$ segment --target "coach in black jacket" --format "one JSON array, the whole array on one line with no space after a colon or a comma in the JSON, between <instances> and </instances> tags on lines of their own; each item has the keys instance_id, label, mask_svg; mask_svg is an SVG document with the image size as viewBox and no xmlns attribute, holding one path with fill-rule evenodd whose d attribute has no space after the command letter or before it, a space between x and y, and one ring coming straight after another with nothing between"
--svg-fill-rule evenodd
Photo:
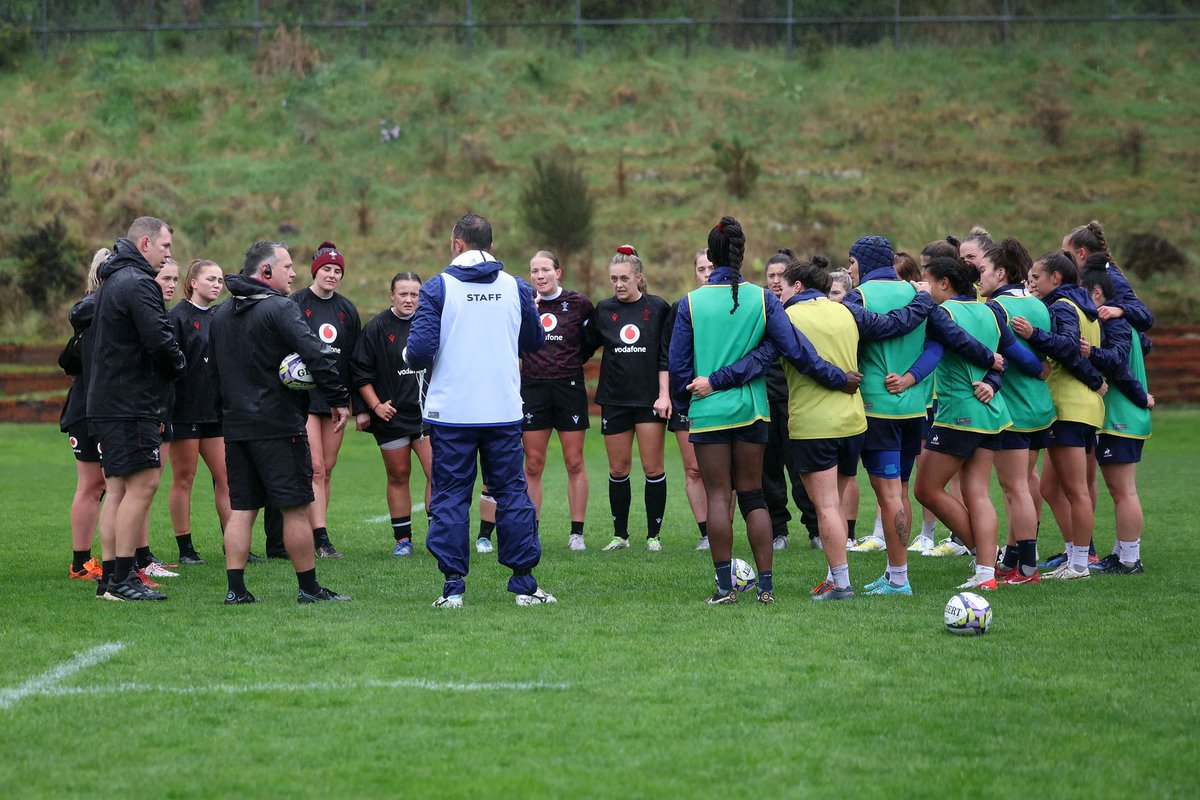
<instances>
[{"instance_id":1,"label":"coach in black jacket","mask_svg":"<svg viewBox=\"0 0 1200 800\"><path fill-rule=\"evenodd\" d=\"M161 477L162 412L170 384L187 366L167 317L161 289L155 280L156 271L170 254L172 231L164 221L151 217L140 217L131 224L126 238L118 239L112 255L99 269L100 284L91 335L86 415L98 442L106 479L106 500L100 519L102 552L115 553L115 562L104 561L104 573L96 596L117 600L166 600L166 596L145 586L133 568L136 547L142 530L147 525L150 507Z\"/></svg>"},{"instance_id":2,"label":"coach in black jacket","mask_svg":"<svg viewBox=\"0 0 1200 800\"><path fill-rule=\"evenodd\" d=\"M297 574L300 603L347 599L317 583L312 533L307 510L313 499L311 458L306 434L307 400L303 393L285 388L278 375L279 364L289 353L299 353L330 406L339 431L349 418L349 393L340 378L334 360L302 318L299 307L286 299L296 275L285 243L258 242L247 251L241 274L226 275L225 283L232 297L213 312L210 346L216 364L222 399L222 415L232 514L225 531L228 590L226 604L256 602L245 586L244 577L252 527L259 508L267 504L281 508L284 521L284 542Z\"/></svg>"}]
</instances>

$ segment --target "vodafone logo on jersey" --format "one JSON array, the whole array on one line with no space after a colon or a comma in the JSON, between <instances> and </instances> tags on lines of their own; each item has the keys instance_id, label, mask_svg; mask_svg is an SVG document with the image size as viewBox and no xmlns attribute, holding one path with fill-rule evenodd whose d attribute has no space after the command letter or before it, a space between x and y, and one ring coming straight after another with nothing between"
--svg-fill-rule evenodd
<instances>
[{"instance_id":1,"label":"vodafone logo on jersey","mask_svg":"<svg viewBox=\"0 0 1200 800\"><path fill-rule=\"evenodd\" d=\"M557 317L551 313L545 313L540 316L542 326L545 332L549 333L555 330L558 324Z\"/></svg>"},{"instance_id":2,"label":"vodafone logo on jersey","mask_svg":"<svg viewBox=\"0 0 1200 800\"><path fill-rule=\"evenodd\" d=\"M638 342L640 338L640 330L635 324L627 324L621 328L619 336L623 343L629 345Z\"/></svg>"},{"instance_id":3,"label":"vodafone logo on jersey","mask_svg":"<svg viewBox=\"0 0 1200 800\"><path fill-rule=\"evenodd\" d=\"M336 328L332 325L328 323L320 325L318 332L319 337L324 343L328 344L333 342L337 339L338 333Z\"/></svg>"}]
</instances>

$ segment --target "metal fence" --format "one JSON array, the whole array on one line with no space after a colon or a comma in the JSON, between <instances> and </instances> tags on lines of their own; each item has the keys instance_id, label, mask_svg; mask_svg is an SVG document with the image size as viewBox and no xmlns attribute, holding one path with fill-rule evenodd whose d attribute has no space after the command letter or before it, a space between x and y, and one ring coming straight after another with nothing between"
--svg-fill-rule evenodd
<instances>
[{"instance_id":1,"label":"metal fence","mask_svg":"<svg viewBox=\"0 0 1200 800\"><path fill-rule=\"evenodd\" d=\"M54 47L88 36L144 37L145 54L153 57L165 41L175 45L181 39L223 33L223 48L257 47L263 34L282 25L301 28L357 49L359 57L385 53L389 47L452 42L467 48L532 43L571 48L579 58L589 49L621 40L682 47L687 53L700 46L783 47L789 55L820 40L824 44L866 45L889 39L895 47L927 42L961 44L976 40L1007 45L1017 36L1037 30L1047 42L1067 28L1085 27L1117 38L1124 27L1200 23L1200 3L1195 0L940 0L870 0L838 3L813 0L739 0L652 3L645 0L529 0L520 4L474 0L410 2L227 0L11 0L13 6L0 17L23 27L35 38L45 59ZM945 13L947 5L961 13Z\"/></svg>"}]
</instances>

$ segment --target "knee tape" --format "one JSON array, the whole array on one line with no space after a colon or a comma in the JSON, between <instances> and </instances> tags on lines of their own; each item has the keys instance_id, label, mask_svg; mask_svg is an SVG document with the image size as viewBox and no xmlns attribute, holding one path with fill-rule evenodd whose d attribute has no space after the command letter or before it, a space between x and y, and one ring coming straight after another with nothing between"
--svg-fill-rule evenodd
<instances>
[{"instance_id":1,"label":"knee tape","mask_svg":"<svg viewBox=\"0 0 1200 800\"><path fill-rule=\"evenodd\" d=\"M749 492L737 492L737 498L738 506L743 519L747 519L750 513L755 510L761 509L766 510L767 506L762 489Z\"/></svg>"}]
</instances>

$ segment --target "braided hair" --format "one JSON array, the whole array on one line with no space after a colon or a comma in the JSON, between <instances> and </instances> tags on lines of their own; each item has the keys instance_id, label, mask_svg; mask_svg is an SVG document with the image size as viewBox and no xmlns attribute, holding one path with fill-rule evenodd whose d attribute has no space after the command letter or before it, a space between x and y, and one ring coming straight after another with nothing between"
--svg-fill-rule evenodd
<instances>
[{"instance_id":1,"label":"braided hair","mask_svg":"<svg viewBox=\"0 0 1200 800\"><path fill-rule=\"evenodd\" d=\"M708 247L709 255L715 266L723 266L731 268L736 273L731 284L731 293L733 304L729 314L734 314L739 306L738 293L745 247L745 237L739 221L730 216L723 216L708 236Z\"/></svg>"},{"instance_id":2,"label":"braided hair","mask_svg":"<svg viewBox=\"0 0 1200 800\"><path fill-rule=\"evenodd\" d=\"M1072 248L1085 248L1089 254L1096 253L1103 253L1107 262L1112 263L1112 258L1102 225L1098 220L1092 220L1087 225L1078 227L1071 231L1066 238Z\"/></svg>"}]
</instances>

